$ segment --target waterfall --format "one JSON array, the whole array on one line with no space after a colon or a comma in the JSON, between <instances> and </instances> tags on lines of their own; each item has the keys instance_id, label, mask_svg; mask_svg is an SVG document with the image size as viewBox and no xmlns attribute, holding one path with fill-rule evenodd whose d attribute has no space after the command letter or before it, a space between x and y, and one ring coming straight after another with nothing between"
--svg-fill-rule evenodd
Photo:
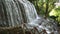
<instances>
[{"instance_id":1,"label":"waterfall","mask_svg":"<svg viewBox=\"0 0 60 34\"><path fill-rule=\"evenodd\" d=\"M38 16L34 6L33 4L26 0L18 0L21 5L21 8L24 8L22 9L23 12L25 13L25 16L24 17L26 16L27 19L27 22L31 22L39 17ZM24 6L22 7L22 6ZM23 9L25 9L23 10Z\"/></svg>"},{"instance_id":2,"label":"waterfall","mask_svg":"<svg viewBox=\"0 0 60 34\"><path fill-rule=\"evenodd\" d=\"M1 12L0 10L0 14L2 11L2 15L1 13L2 17L0 18L4 19L2 21L3 24L1 24L1 27L4 23L4 27L6 25L10 26L14 26L12 27L20 25L22 22L22 17L21 13L18 2L14 0L1 0L1 4L2 8L1 6L2 10ZM7 25L7 23L8 23L8 24Z\"/></svg>"},{"instance_id":3,"label":"waterfall","mask_svg":"<svg viewBox=\"0 0 60 34\"><path fill-rule=\"evenodd\" d=\"M24 22L27 28L29 29L33 29L35 26L39 32L44 31L42 30L47 30L45 31L49 34L53 32L55 33L53 34L57 34L57 28L53 26L57 26L56 25L52 23L55 23L49 20L50 19L47 20L43 18L38 16L35 8L33 4L27 0L0 0L0 27L5 27L8 26L8 27L12 26L10 27L19 26ZM43 34L42 32L41 34Z\"/></svg>"}]
</instances>

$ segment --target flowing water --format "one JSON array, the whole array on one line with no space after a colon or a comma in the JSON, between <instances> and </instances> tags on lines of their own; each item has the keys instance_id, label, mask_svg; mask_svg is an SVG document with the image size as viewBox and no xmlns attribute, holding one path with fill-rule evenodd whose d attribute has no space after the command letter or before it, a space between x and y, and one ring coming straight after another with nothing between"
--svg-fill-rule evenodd
<instances>
[{"instance_id":1,"label":"flowing water","mask_svg":"<svg viewBox=\"0 0 60 34\"><path fill-rule=\"evenodd\" d=\"M6 26L11 26L20 25L22 22L22 17L21 13L18 2L16 1L17 2L13 2L16 0L1 0L1 7L2 11L1 9L0 14L1 18L0 19L2 19L1 24L0 22L1 26L5 25L4 26L8 25Z\"/></svg>"},{"instance_id":2,"label":"flowing water","mask_svg":"<svg viewBox=\"0 0 60 34\"><path fill-rule=\"evenodd\" d=\"M34 29L35 26L39 32L44 31L42 30L46 30L47 34L51 34L51 32L54 32L54 34L58 34L57 31L57 27L54 21L50 21L49 19L45 19L41 17L38 16L35 8L33 4L27 0L0 0L0 26L3 27L8 27L6 26L10 27L11 25L11 27L18 26L22 24L24 22L27 28L30 29ZM43 34L42 32L41 34ZM38 33L37 32L37 34L38 34ZM45 33L44 32L44 34L45 34Z\"/></svg>"},{"instance_id":3,"label":"flowing water","mask_svg":"<svg viewBox=\"0 0 60 34\"><path fill-rule=\"evenodd\" d=\"M19 7L23 8L22 10L25 15L24 17L26 18L27 22L32 22L34 20L39 18L35 9L34 5L28 1L26 0L18 0L20 5L22 5ZM23 6L24 7L22 7L22 6Z\"/></svg>"}]
</instances>

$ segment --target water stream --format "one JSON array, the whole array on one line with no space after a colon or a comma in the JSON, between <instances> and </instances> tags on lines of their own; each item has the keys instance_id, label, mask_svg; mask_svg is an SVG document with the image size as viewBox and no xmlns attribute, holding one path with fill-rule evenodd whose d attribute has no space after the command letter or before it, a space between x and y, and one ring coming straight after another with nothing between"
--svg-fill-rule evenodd
<instances>
[{"instance_id":1,"label":"water stream","mask_svg":"<svg viewBox=\"0 0 60 34\"><path fill-rule=\"evenodd\" d=\"M17 1L15 3L14 1L16 0L1 0L1 5L2 9L1 7L2 10L0 11L1 15L0 13L2 21L1 24L2 27L4 23L4 26L7 26L5 25L9 26L13 26L20 25L22 22L22 18L21 11L19 7L19 5ZM8 23L8 24L7 25L7 23Z\"/></svg>"},{"instance_id":2,"label":"water stream","mask_svg":"<svg viewBox=\"0 0 60 34\"><path fill-rule=\"evenodd\" d=\"M35 26L37 28L39 32L44 31L42 30L46 30L47 34L51 34L53 31L54 34L58 34L57 31L57 26L53 20L51 22L49 19L45 19L41 17L39 17L33 4L27 0L0 0L0 27L8 27L6 26L10 27L11 26L12 27L21 25L24 21L24 23L27 23L25 24L28 29L33 29ZM42 32L41 34L43 34ZM37 34L38 34L38 33L37 32Z\"/></svg>"}]
</instances>

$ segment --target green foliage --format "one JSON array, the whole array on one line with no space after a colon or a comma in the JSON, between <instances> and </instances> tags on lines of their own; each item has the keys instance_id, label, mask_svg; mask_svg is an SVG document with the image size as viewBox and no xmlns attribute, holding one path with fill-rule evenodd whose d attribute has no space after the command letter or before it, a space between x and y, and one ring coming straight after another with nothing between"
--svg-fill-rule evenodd
<instances>
[{"instance_id":1,"label":"green foliage","mask_svg":"<svg viewBox=\"0 0 60 34\"><path fill-rule=\"evenodd\" d=\"M60 24L60 7L53 9L49 14L50 16L56 16L57 18L56 19L59 23ZM58 16L58 17L57 17Z\"/></svg>"},{"instance_id":2,"label":"green foliage","mask_svg":"<svg viewBox=\"0 0 60 34\"><path fill-rule=\"evenodd\" d=\"M40 15L45 15L46 13L45 14L46 10L46 3L48 6L48 10L47 8L48 12L49 13L54 7L54 2L55 4L56 0L28 0L30 1L34 4L37 10L37 13Z\"/></svg>"}]
</instances>

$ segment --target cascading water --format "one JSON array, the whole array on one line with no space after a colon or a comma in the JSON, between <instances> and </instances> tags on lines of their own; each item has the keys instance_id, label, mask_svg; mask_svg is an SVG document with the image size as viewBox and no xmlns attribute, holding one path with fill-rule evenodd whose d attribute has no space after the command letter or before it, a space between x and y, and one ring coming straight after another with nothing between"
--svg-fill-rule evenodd
<instances>
[{"instance_id":1,"label":"cascading water","mask_svg":"<svg viewBox=\"0 0 60 34\"><path fill-rule=\"evenodd\" d=\"M53 26L57 26L54 24L55 23L49 20L47 20L41 17L38 17L36 10L33 4L31 3L27 0L0 0L0 26L3 27L7 26L10 27L10 26L13 27L19 25L17 26L21 25L22 22L25 22L26 27L29 29L33 29L35 26L39 32L44 31L42 30L46 30L47 34L51 34L53 32L55 34L59 34L57 32L57 28ZM42 32L41 34L43 34ZM37 34L38 34L38 33L37 32ZM45 33L44 32L44 34L45 34Z\"/></svg>"},{"instance_id":2,"label":"cascading water","mask_svg":"<svg viewBox=\"0 0 60 34\"><path fill-rule=\"evenodd\" d=\"M31 22L36 19L38 18L38 17L37 13L33 4L26 0L18 0L21 5L22 3L21 8L24 8L21 10L24 12L27 19L27 22ZM22 6L23 6L24 7L22 7ZM23 11L23 9L24 9L24 10Z\"/></svg>"},{"instance_id":3,"label":"cascading water","mask_svg":"<svg viewBox=\"0 0 60 34\"><path fill-rule=\"evenodd\" d=\"M5 26L6 25L10 27L10 26L14 26L19 25L22 23L22 17L21 13L18 2L16 1L17 2L13 2L16 0L0 0L1 2L1 8L0 6L1 10L0 12L1 14L0 13L1 17L0 19L2 19L2 23L1 21L0 24L1 26ZM7 23L8 23L8 24L7 25Z\"/></svg>"}]
</instances>

